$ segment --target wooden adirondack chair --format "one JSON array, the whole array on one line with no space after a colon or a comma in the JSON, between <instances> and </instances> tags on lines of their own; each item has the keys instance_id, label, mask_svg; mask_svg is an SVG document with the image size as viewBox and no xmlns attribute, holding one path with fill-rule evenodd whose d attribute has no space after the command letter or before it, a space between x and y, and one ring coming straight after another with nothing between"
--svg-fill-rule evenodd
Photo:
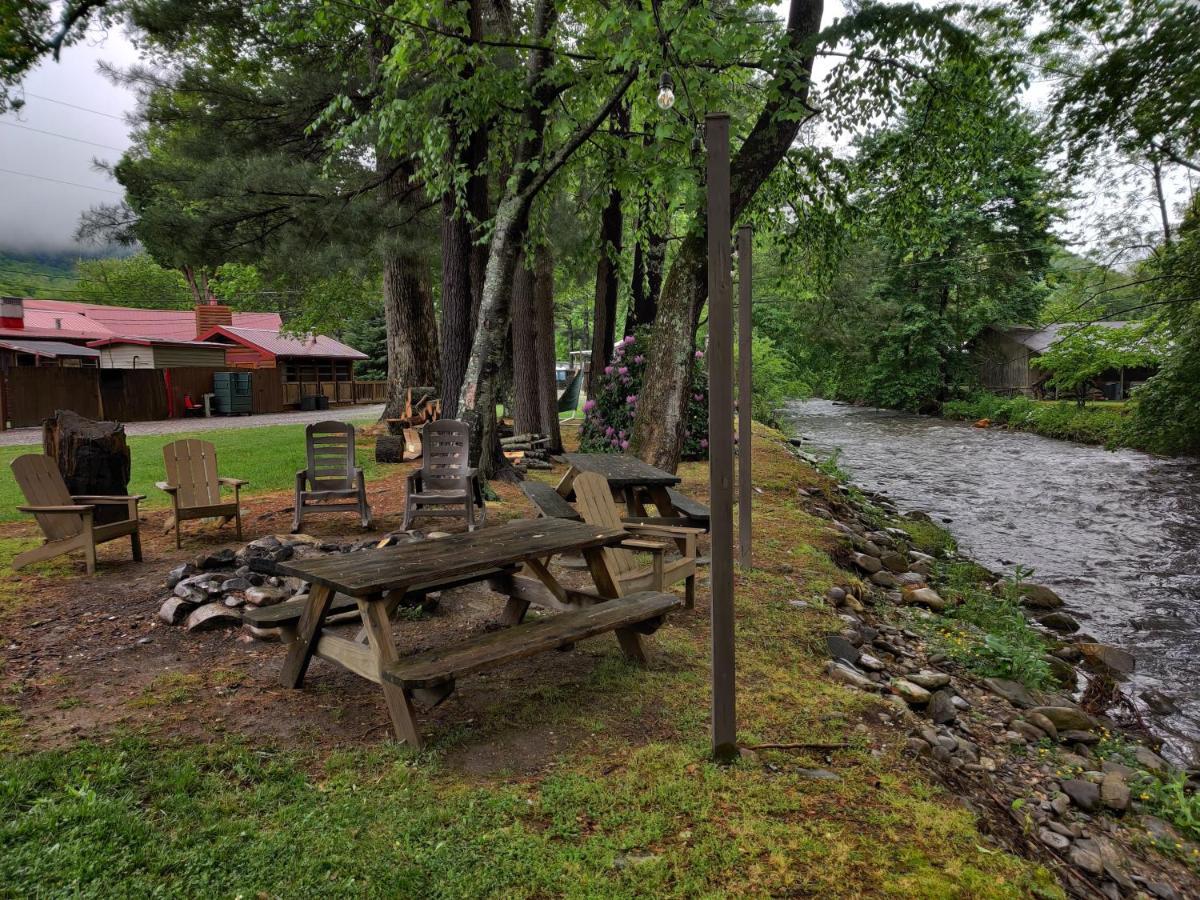
<instances>
[{"instance_id":1,"label":"wooden adirondack chair","mask_svg":"<svg viewBox=\"0 0 1200 900\"><path fill-rule=\"evenodd\" d=\"M231 520L236 521L236 535L238 540L243 539L240 510L240 488L249 483L244 480L218 476L215 447L212 443L196 439L184 439L165 445L163 451L167 480L155 485L172 496L173 516L169 519L165 530L175 529L177 549L181 547L180 525L185 520L221 517L225 525ZM222 501L221 492L222 485L233 487L234 497L232 502Z\"/></svg>"},{"instance_id":2,"label":"wooden adirondack chair","mask_svg":"<svg viewBox=\"0 0 1200 900\"><path fill-rule=\"evenodd\" d=\"M306 429L307 468L296 473L295 500L293 532L302 531L304 512L358 511L363 529L371 526L371 511L367 501L364 472L356 464L354 426L333 420L308 425ZM331 503L326 501L348 499L352 501L348 503Z\"/></svg>"},{"instance_id":3,"label":"wooden adirondack chair","mask_svg":"<svg viewBox=\"0 0 1200 900\"><path fill-rule=\"evenodd\" d=\"M12 564L14 571L29 564L79 550L84 551L87 574L94 574L96 563L96 545L129 535L134 562L142 560L139 530L138 504L144 495L118 496L70 496L64 479L54 460L50 456L31 454L18 457L10 464L16 481L28 504L17 508L34 515L45 537L45 543L40 547L15 555ZM92 518L97 505L126 505L128 519L96 526Z\"/></svg>"},{"instance_id":4,"label":"wooden adirondack chair","mask_svg":"<svg viewBox=\"0 0 1200 900\"><path fill-rule=\"evenodd\" d=\"M408 475L405 515L402 528L407 531L416 516L464 517L469 531L483 525L486 513L481 487L476 469L469 467L469 426L459 420L443 419L425 424L423 432L423 454L421 470ZM478 507L478 519L473 512Z\"/></svg>"},{"instance_id":5,"label":"wooden adirondack chair","mask_svg":"<svg viewBox=\"0 0 1200 900\"><path fill-rule=\"evenodd\" d=\"M576 508L587 524L605 528L623 528L635 537L617 546L603 550L610 576L620 587L623 594L646 590L665 591L667 587L684 579L686 606L691 609L695 600L696 552L697 535L702 534L703 529L671 525L631 523L620 518L607 480L597 473L583 472L574 479L573 486L576 498ZM648 567L639 565L634 550L652 553L652 564ZM664 553L673 541L681 554L678 560L666 561Z\"/></svg>"}]
</instances>

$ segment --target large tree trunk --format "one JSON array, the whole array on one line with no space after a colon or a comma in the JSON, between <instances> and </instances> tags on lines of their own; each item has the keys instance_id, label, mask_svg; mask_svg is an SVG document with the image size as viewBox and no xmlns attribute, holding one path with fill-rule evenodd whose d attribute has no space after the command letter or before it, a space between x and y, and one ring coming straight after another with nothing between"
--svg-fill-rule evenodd
<instances>
[{"instance_id":1,"label":"large tree trunk","mask_svg":"<svg viewBox=\"0 0 1200 900\"><path fill-rule=\"evenodd\" d=\"M615 331L619 285L619 262L622 250L623 219L621 206L622 194L614 188L610 190L608 200L602 212L599 234L599 256L597 265L594 298L591 366L586 390L589 396L595 396L598 392L603 370L611 360Z\"/></svg>"},{"instance_id":2,"label":"large tree trunk","mask_svg":"<svg viewBox=\"0 0 1200 900\"><path fill-rule=\"evenodd\" d=\"M437 327L431 291L422 261L389 248L384 255L383 285L388 363L388 380L383 418L397 418L403 413L406 389L413 386L436 384L440 371L438 356Z\"/></svg>"},{"instance_id":3,"label":"large tree trunk","mask_svg":"<svg viewBox=\"0 0 1200 900\"><path fill-rule=\"evenodd\" d=\"M511 332L512 336L512 384L514 433L542 433L537 346L537 323L535 318L534 275L522 254L516 270L512 292Z\"/></svg>"},{"instance_id":4,"label":"large tree trunk","mask_svg":"<svg viewBox=\"0 0 1200 900\"><path fill-rule=\"evenodd\" d=\"M538 246L535 255L534 284L534 315L536 322L536 367L541 425L540 431L551 439L548 448L552 453L559 453L563 451L557 405L557 385L555 376L556 350L554 319L554 259L549 245L544 242Z\"/></svg>"},{"instance_id":5,"label":"large tree trunk","mask_svg":"<svg viewBox=\"0 0 1200 900\"><path fill-rule=\"evenodd\" d=\"M705 217L701 212L694 228L685 238L664 282L655 321L654 340L638 405L632 444L638 456L654 465L672 471L677 467L683 443L685 400L691 388L689 359L694 352L695 331L707 293ZM824 0L792 0L787 25L787 45L780 57L784 61L764 93L770 98L731 163L731 219L734 223L787 152L798 133L802 118L798 113L806 106L815 49L813 39L819 32Z\"/></svg>"}]
</instances>

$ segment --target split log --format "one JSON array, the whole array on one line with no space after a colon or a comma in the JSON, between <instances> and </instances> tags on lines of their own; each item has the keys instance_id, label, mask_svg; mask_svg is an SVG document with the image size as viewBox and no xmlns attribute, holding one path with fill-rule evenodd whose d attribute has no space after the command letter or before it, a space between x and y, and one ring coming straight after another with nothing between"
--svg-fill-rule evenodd
<instances>
[{"instance_id":1,"label":"split log","mask_svg":"<svg viewBox=\"0 0 1200 900\"><path fill-rule=\"evenodd\" d=\"M128 487L131 469L131 459L123 425L117 422L91 420L68 410L57 410L54 416L43 421L43 449L46 454L55 460L71 495L124 496L129 494ZM117 505L100 505L95 509L94 522L98 524L120 521L128 516L127 508Z\"/></svg>"}]
</instances>

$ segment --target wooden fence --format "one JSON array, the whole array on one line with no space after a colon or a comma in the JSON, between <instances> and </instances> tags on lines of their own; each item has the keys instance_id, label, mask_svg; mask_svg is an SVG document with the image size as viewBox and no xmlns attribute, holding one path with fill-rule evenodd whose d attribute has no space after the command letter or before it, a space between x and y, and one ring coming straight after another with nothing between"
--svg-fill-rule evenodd
<instances>
[{"instance_id":1,"label":"wooden fence","mask_svg":"<svg viewBox=\"0 0 1200 900\"><path fill-rule=\"evenodd\" d=\"M0 377L0 407L3 411L0 428L6 427L4 419L13 427L35 426L59 409L69 409L89 418L132 422L184 417L184 395L200 404L203 394L212 392L215 369L196 367L133 370L44 367L10 367ZM283 383L277 369L258 369L252 373L251 413L277 413L298 405L301 388L306 395L324 393L332 402L345 404L383 402L386 382Z\"/></svg>"}]
</instances>

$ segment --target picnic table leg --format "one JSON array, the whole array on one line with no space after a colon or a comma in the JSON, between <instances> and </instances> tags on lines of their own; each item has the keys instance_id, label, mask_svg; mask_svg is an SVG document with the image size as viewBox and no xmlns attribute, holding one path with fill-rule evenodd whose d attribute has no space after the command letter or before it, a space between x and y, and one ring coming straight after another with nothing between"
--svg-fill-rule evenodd
<instances>
[{"instance_id":1,"label":"picnic table leg","mask_svg":"<svg viewBox=\"0 0 1200 900\"><path fill-rule=\"evenodd\" d=\"M573 490L573 483L579 472L574 466L570 466L556 487L557 493L564 498L568 498Z\"/></svg>"},{"instance_id":2,"label":"picnic table leg","mask_svg":"<svg viewBox=\"0 0 1200 900\"><path fill-rule=\"evenodd\" d=\"M281 682L285 687L296 688L300 687L319 638L320 633L335 592L324 585L314 584L311 588L309 597L297 627L296 637L290 645L281 676Z\"/></svg>"},{"instance_id":3,"label":"picnic table leg","mask_svg":"<svg viewBox=\"0 0 1200 900\"><path fill-rule=\"evenodd\" d=\"M629 486L624 489L625 502L628 515L632 517L642 517L646 516L646 511L639 495L638 489L633 486Z\"/></svg>"},{"instance_id":4,"label":"picnic table leg","mask_svg":"<svg viewBox=\"0 0 1200 900\"><path fill-rule=\"evenodd\" d=\"M619 584L611 575L602 548L588 548L584 554L597 589L602 596L610 598L620 598L622 594ZM617 629L615 633L620 647L625 656L633 662L644 664L648 661L648 656L640 634L630 629Z\"/></svg>"},{"instance_id":5,"label":"picnic table leg","mask_svg":"<svg viewBox=\"0 0 1200 900\"><path fill-rule=\"evenodd\" d=\"M654 486L647 489L651 499L657 510L659 516L666 517L681 514L676 511L666 488L659 486Z\"/></svg>"},{"instance_id":6,"label":"picnic table leg","mask_svg":"<svg viewBox=\"0 0 1200 900\"><path fill-rule=\"evenodd\" d=\"M392 637L390 620L381 596L357 600L370 645L378 662L381 671L398 660L398 654ZM418 750L422 744L411 701L403 688L383 680L380 684L397 739Z\"/></svg>"}]
</instances>

